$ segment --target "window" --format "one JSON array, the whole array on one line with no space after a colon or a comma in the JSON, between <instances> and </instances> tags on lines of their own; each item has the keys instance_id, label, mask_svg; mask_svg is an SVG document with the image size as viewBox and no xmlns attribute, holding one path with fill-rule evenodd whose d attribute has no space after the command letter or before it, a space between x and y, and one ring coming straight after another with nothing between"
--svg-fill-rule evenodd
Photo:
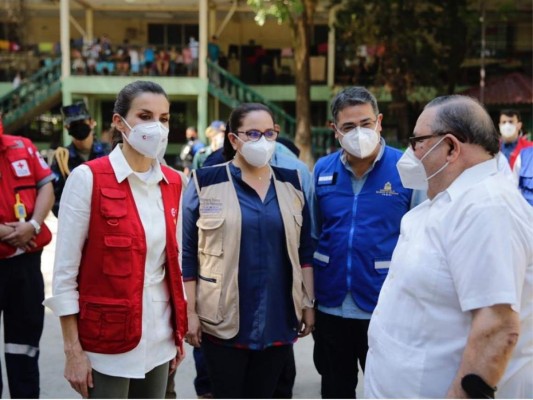
<instances>
[{"instance_id":1,"label":"window","mask_svg":"<svg viewBox=\"0 0 533 400\"><path fill-rule=\"evenodd\" d=\"M187 46L189 41L189 37L193 36L198 40L199 29L198 25L174 24L148 24L148 43L155 46L160 47L168 48L175 45L179 50Z\"/></svg>"}]
</instances>

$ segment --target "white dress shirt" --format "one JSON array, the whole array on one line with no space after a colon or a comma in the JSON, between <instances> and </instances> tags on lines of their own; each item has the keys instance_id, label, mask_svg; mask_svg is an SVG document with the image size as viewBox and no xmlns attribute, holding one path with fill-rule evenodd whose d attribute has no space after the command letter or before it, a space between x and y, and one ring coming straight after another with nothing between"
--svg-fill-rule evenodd
<instances>
[{"instance_id":1,"label":"white dress shirt","mask_svg":"<svg viewBox=\"0 0 533 400\"><path fill-rule=\"evenodd\" d=\"M118 183L128 179L146 237L147 254L146 258L143 297L142 336L138 346L128 352L112 355L87 352L93 368L99 372L109 375L130 378L144 378L145 374L154 368L172 359L176 354L176 347L174 342L168 289L164 277L166 235L162 196L159 183L164 177L158 162L154 161L149 171L145 173L134 173L124 157L121 149L119 145L108 155ZM93 179L92 173L88 166L82 165L73 170L66 182L60 204L53 282L53 296L45 300L44 304L52 310L57 317L79 313L77 279L82 252L89 228ZM177 237L181 245L181 221L178 217Z\"/></svg>"},{"instance_id":2,"label":"white dress shirt","mask_svg":"<svg viewBox=\"0 0 533 400\"><path fill-rule=\"evenodd\" d=\"M499 304L508 304L520 314L521 332L518 343L504 376L498 386L497 397L532 398L533 394L533 240L533 211L510 180L497 170L497 162L493 159L467 169L443 192L408 212L402 220L400 237L369 328L369 348L365 372L365 398L444 398L458 370L471 326L472 310Z\"/></svg>"}]
</instances>

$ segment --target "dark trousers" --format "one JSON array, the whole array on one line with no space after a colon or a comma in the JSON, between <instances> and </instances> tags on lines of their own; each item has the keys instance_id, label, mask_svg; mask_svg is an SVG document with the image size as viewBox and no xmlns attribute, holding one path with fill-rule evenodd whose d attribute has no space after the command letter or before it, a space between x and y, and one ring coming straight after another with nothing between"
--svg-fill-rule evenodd
<instances>
[{"instance_id":1,"label":"dark trousers","mask_svg":"<svg viewBox=\"0 0 533 400\"><path fill-rule=\"evenodd\" d=\"M38 366L39 348L39 342L42 334L44 321L44 308L42 304L44 297L44 280L40 269L41 257L41 251L34 253L23 254L15 257L0 260L0 314L3 314L6 370L11 398L39 398L39 370ZM0 373L0 395L2 394L3 386L2 378Z\"/></svg>"},{"instance_id":2,"label":"dark trousers","mask_svg":"<svg viewBox=\"0 0 533 400\"><path fill-rule=\"evenodd\" d=\"M193 355L195 363L196 372L196 376L194 380L194 385L197 396L203 396L212 393L211 385L208 373L207 366L205 361L204 354L201 347L196 349L196 346L193 350Z\"/></svg>"},{"instance_id":3,"label":"dark trousers","mask_svg":"<svg viewBox=\"0 0 533 400\"><path fill-rule=\"evenodd\" d=\"M163 364L154 368L145 374L145 378L139 379L118 377L106 375L93 370L93 381L94 387L89 389L89 398L102 399L160 399L164 398L169 368L169 361Z\"/></svg>"},{"instance_id":4,"label":"dark trousers","mask_svg":"<svg viewBox=\"0 0 533 400\"><path fill-rule=\"evenodd\" d=\"M278 382L272 398L279 399L287 399L292 398L292 393L296 375L296 369L293 346L290 346L290 355L279 378ZM202 348L193 348L193 353L196 370L196 376L194 380L195 389L197 396L202 396L212 393L211 385ZM166 397L169 398L176 398L176 396L172 397Z\"/></svg>"},{"instance_id":5,"label":"dark trousers","mask_svg":"<svg viewBox=\"0 0 533 400\"><path fill-rule=\"evenodd\" d=\"M281 374L291 354L292 345L270 347L263 350L253 350L230 347L217 344L204 337L202 343L202 347L211 383L214 398L273 398Z\"/></svg>"},{"instance_id":6,"label":"dark trousers","mask_svg":"<svg viewBox=\"0 0 533 400\"><path fill-rule=\"evenodd\" d=\"M275 390L272 398L279 399L288 399L292 398L293 389L295 381L296 373L296 368L293 345L290 346L290 352L289 356L280 376Z\"/></svg>"},{"instance_id":7,"label":"dark trousers","mask_svg":"<svg viewBox=\"0 0 533 400\"><path fill-rule=\"evenodd\" d=\"M315 329L313 336L315 341L313 357L316 369L322 377L321 390L322 398L356 398L355 390L358 380L358 361L364 371L368 346L367 333L370 320L363 320L343 318L327 314L317 310Z\"/></svg>"}]
</instances>

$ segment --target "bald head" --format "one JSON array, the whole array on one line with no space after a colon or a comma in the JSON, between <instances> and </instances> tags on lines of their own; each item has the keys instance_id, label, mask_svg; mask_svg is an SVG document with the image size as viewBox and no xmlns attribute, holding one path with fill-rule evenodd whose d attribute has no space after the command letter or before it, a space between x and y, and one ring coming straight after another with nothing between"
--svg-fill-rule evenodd
<instances>
[{"instance_id":1,"label":"bald head","mask_svg":"<svg viewBox=\"0 0 533 400\"><path fill-rule=\"evenodd\" d=\"M425 106L425 110L431 108L436 108L435 113L435 117L431 124L431 129L434 134L445 133L450 133L457 137L461 142L475 144L480 146L493 156L499 152L499 135L490 116L481 104L473 98L459 95L451 95L438 97L430 102Z\"/></svg>"}]
</instances>

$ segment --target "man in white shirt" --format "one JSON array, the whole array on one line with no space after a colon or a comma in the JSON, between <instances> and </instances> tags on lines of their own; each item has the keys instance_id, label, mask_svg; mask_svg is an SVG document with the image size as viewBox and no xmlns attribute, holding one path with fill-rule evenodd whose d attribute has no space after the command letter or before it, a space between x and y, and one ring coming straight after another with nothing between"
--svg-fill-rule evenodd
<instances>
[{"instance_id":1,"label":"man in white shirt","mask_svg":"<svg viewBox=\"0 0 533 400\"><path fill-rule=\"evenodd\" d=\"M369 346L365 374L365 397L372 398L485 398L496 397L533 398L533 209L527 204L511 181L497 170L498 135L487 112L473 99L456 95L437 98L428 104L420 116L410 141L411 147L397 164L403 186L420 189L427 186L429 199L403 216L399 241L394 251L388 276L383 286L369 329Z\"/></svg>"}]
</instances>

